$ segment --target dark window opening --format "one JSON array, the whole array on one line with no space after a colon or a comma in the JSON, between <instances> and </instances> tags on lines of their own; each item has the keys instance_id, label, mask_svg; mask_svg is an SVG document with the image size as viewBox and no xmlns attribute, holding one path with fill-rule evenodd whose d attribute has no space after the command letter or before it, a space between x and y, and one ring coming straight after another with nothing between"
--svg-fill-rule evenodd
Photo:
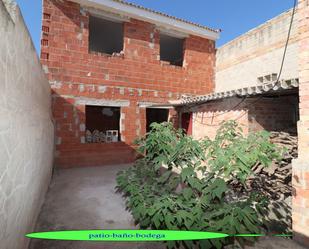
<instances>
[{"instance_id":1,"label":"dark window opening","mask_svg":"<svg viewBox=\"0 0 309 249\"><path fill-rule=\"evenodd\" d=\"M112 142L116 142L120 141L120 107L93 106L86 106L86 133L85 137L87 143L97 143Z\"/></svg>"},{"instance_id":2,"label":"dark window opening","mask_svg":"<svg viewBox=\"0 0 309 249\"><path fill-rule=\"evenodd\" d=\"M104 53L109 54L118 53L123 50L123 24L107 20L92 16L90 16L89 21L89 50L92 51Z\"/></svg>"},{"instance_id":3,"label":"dark window opening","mask_svg":"<svg viewBox=\"0 0 309 249\"><path fill-rule=\"evenodd\" d=\"M163 109L151 108L147 108L146 111L146 131L148 132L151 130L150 125L155 122L158 123L166 122L168 121L168 117L169 111L168 109Z\"/></svg>"},{"instance_id":4,"label":"dark window opening","mask_svg":"<svg viewBox=\"0 0 309 249\"><path fill-rule=\"evenodd\" d=\"M184 39L177 38L162 34L160 34L160 60L170 62L171 65L182 66L183 64L183 49Z\"/></svg>"}]
</instances>

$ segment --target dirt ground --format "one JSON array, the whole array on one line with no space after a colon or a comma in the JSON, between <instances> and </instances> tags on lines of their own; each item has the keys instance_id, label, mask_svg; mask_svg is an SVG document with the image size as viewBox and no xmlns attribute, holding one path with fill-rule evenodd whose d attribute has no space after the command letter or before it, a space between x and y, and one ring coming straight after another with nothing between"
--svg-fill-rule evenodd
<instances>
[{"instance_id":1,"label":"dirt ground","mask_svg":"<svg viewBox=\"0 0 309 249\"><path fill-rule=\"evenodd\" d=\"M40 232L46 231L102 229L139 229L134 224L132 216L125 208L125 202L120 194L115 193L115 179L117 172L130 166L128 165L114 165L112 166L81 168L56 170L53 177L46 199L41 211L35 231ZM117 243L73 241L39 240L32 240L29 249L160 249L166 248L160 243ZM254 247L248 247L248 249L304 249L293 241L289 239L272 237L266 237L261 239Z\"/></svg>"}]
</instances>

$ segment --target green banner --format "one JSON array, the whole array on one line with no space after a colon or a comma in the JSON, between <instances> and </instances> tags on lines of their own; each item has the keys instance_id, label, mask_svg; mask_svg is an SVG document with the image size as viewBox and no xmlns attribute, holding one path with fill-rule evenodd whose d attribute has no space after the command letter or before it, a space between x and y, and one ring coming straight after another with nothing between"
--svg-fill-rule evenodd
<instances>
[{"instance_id":1,"label":"green banner","mask_svg":"<svg viewBox=\"0 0 309 249\"><path fill-rule=\"evenodd\" d=\"M230 237L255 237L268 236L264 234L238 234L230 235L222 233L212 232L184 231L158 230L79 230L77 231L63 231L43 232L31 233L26 235L26 237L36 239L66 240L91 241L172 241L195 240L200 240L221 238ZM274 234L271 236L286 237L292 237L292 234Z\"/></svg>"},{"instance_id":2,"label":"green banner","mask_svg":"<svg viewBox=\"0 0 309 249\"><path fill-rule=\"evenodd\" d=\"M168 241L173 240L177 241L184 240L200 240L209 239L224 238L230 236L223 233L208 232L186 231L176 231L154 230L81 230L79 231L62 231L46 232L30 233L25 236L29 238L40 239L65 240L71 240L94 241Z\"/></svg>"}]
</instances>

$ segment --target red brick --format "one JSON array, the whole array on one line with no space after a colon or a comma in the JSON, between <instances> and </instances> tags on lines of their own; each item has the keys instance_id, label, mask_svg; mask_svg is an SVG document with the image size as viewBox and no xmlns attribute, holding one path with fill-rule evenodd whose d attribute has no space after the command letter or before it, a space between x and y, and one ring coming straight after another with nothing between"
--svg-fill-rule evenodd
<instances>
[{"instance_id":1,"label":"red brick","mask_svg":"<svg viewBox=\"0 0 309 249\"><path fill-rule=\"evenodd\" d=\"M60 157L56 160L58 166L84 166L96 164L105 164L114 161L119 162L119 157L112 146L102 147L96 143L92 152L100 153L107 150L112 156L108 160L98 156L91 162L88 154L89 144L81 144L80 140L84 133L79 130L79 124L85 122L85 107L76 103L75 98L82 97L104 99L130 100L130 106L121 109L126 116L121 122L125 127L123 134L128 147L131 148L132 142L136 136L137 128L142 136L146 130L145 109L140 107L139 114L136 114L137 102L142 101L146 102L167 103L169 99L174 99L182 94L206 94L214 90L215 42L200 37L190 36L185 40L184 60L188 66L180 67L168 65L162 65L157 59L160 53L159 38L159 33L153 24L133 19L124 23L124 55L118 57L108 56L104 54L88 51L89 17L81 15L79 5L70 1L43 0L42 40L41 62L48 67L48 80L53 83L53 110L55 121L58 127L56 137L62 137L61 145L57 145ZM72 151L76 152L75 148L79 148L78 152L75 157L65 157ZM154 48L148 46L153 32ZM104 92L97 91L100 85L107 87ZM132 161L132 158L125 156L123 160ZM77 131L78 137L70 140L70 136L75 136ZM136 119L140 119L140 126L136 124ZM77 116L80 123L74 123ZM119 91L119 87L123 87L123 93ZM81 30L81 22L85 24ZM65 119L64 112L68 113ZM79 89L80 84L84 90ZM81 37L80 41L77 37Z\"/></svg>"}]
</instances>

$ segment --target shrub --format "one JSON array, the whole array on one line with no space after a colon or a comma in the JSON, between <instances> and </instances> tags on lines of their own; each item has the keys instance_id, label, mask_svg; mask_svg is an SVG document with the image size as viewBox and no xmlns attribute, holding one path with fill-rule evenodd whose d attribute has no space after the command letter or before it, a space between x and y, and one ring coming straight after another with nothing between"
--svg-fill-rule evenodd
<instances>
[{"instance_id":1,"label":"shrub","mask_svg":"<svg viewBox=\"0 0 309 249\"><path fill-rule=\"evenodd\" d=\"M267 166L273 160L280 158L280 153L276 147L270 143L266 132L255 133L245 137L235 122L226 122L220 127L214 140L208 138L198 141L189 136L186 136L182 130L175 130L170 123L152 124L151 131L144 137L137 141L139 152L145 155L143 159L137 160L133 166L126 170L119 173L117 177L117 187L127 199L126 204L131 211L136 222L142 228L178 230L209 231L227 233L232 235L237 234L260 233L262 224L259 218L260 213L267 207L267 200L259 193L246 193L246 181L252 174L251 168L257 163L262 163ZM167 241L167 248L178 248L182 244L187 248L220 248L228 244L235 244L243 245L251 237L230 237L223 239L192 241ZM179 175L173 172L179 170ZM163 165L166 169L162 170Z\"/></svg>"}]
</instances>

